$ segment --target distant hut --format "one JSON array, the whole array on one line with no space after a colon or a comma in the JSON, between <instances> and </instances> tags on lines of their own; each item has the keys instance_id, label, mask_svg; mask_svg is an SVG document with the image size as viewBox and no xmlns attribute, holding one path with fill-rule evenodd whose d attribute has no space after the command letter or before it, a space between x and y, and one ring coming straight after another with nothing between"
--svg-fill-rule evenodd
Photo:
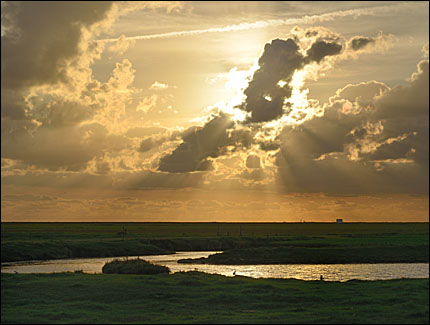
<instances>
[{"instance_id":1,"label":"distant hut","mask_svg":"<svg viewBox=\"0 0 430 325\"><path fill-rule=\"evenodd\" d=\"M336 219L336 223L343 223L343 219Z\"/></svg>"}]
</instances>

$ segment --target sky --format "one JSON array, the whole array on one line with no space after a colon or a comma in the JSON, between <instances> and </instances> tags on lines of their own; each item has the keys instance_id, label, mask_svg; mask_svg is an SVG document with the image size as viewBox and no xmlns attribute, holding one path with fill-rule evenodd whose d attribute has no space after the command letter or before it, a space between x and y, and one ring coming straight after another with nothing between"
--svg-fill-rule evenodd
<instances>
[{"instance_id":1,"label":"sky","mask_svg":"<svg viewBox=\"0 0 430 325\"><path fill-rule=\"evenodd\" d=\"M1 221L73 221L278 222L334 222L338 217L347 222L429 222L429 2L279 1L140 2L136 1L33 2L1 1Z\"/></svg>"}]
</instances>

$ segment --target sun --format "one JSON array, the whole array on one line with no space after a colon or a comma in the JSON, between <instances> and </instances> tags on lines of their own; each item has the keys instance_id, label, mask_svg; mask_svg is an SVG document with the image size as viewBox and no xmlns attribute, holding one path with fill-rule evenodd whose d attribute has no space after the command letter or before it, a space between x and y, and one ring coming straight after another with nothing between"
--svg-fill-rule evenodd
<instances>
[{"instance_id":1,"label":"sun","mask_svg":"<svg viewBox=\"0 0 430 325\"><path fill-rule=\"evenodd\" d=\"M245 111L238 108L241 103L245 101L246 97L244 91L248 86L250 80L251 80L254 73L259 67L256 60L253 65L247 70L240 70L236 67L231 68L226 75L226 81L224 85L225 89L233 92L233 97L226 101L220 101L214 105L221 111L229 115L232 120L236 122L243 122L249 117L249 113Z\"/></svg>"},{"instance_id":2,"label":"sun","mask_svg":"<svg viewBox=\"0 0 430 325\"><path fill-rule=\"evenodd\" d=\"M279 119L264 123L268 127L279 127L283 125L298 125L318 114L320 110L316 108L315 100L308 100L309 89L304 88L305 81L313 76L315 72L313 67L295 71L290 81L279 80L276 86L282 88L288 85L291 89L291 96L285 99L283 108L284 114ZM221 101L213 105L221 111L231 116L231 119L236 122L244 122L251 114L237 107L247 99L243 91L247 88L252 77L259 68L258 62L256 60L253 65L247 70L240 70L236 67L231 68L226 75L226 81L224 86L226 90L234 91L234 95L229 101ZM265 99L270 101L272 98L266 95Z\"/></svg>"}]
</instances>

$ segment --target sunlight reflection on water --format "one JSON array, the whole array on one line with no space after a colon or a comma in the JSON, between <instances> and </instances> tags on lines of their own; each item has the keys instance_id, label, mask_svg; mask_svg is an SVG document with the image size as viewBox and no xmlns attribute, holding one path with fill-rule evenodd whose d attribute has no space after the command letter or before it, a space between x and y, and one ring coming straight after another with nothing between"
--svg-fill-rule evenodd
<instances>
[{"instance_id":1,"label":"sunlight reflection on water","mask_svg":"<svg viewBox=\"0 0 430 325\"><path fill-rule=\"evenodd\" d=\"M181 271L197 271L228 276L238 275L256 278L292 278L306 280L319 280L321 274L326 281L345 281L353 279L368 280L379 280L401 278L429 278L429 263L423 263L363 264L305 264L271 265L221 265L187 264L177 263L177 259L206 257L219 252L177 252L176 254L166 255L139 256L142 258L153 263L169 267L173 273ZM100 273L104 264L115 259L125 259L125 257L71 259L2 263L1 272L8 273L46 273L69 272L81 270L86 273ZM127 257L136 259L137 256Z\"/></svg>"}]
</instances>

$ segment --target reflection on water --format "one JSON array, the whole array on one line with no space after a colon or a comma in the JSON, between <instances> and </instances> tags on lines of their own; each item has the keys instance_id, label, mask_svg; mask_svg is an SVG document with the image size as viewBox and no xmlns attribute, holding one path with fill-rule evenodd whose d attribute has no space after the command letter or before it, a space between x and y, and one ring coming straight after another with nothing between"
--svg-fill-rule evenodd
<instances>
[{"instance_id":1,"label":"reflection on water","mask_svg":"<svg viewBox=\"0 0 430 325\"><path fill-rule=\"evenodd\" d=\"M322 274L325 281L345 281L353 279L370 280L380 280L400 278L429 278L429 263L364 264L299 264L277 265L216 265L194 264L183 264L177 263L177 259L206 257L219 252L177 252L179 253L168 255L139 256L142 258L153 263L169 267L172 272L197 270L197 271L228 276L238 275L259 278L293 278L305 280L318 280ZM126 257L112 257L106 258L65 259L57 260L2 263L1 272L10 273L49 273L73 271L81 270L86 273L101 273L102 268L105 263L112 260ZM133 256L127 258L137 258Z\"/></svg>"}]
</instances>

